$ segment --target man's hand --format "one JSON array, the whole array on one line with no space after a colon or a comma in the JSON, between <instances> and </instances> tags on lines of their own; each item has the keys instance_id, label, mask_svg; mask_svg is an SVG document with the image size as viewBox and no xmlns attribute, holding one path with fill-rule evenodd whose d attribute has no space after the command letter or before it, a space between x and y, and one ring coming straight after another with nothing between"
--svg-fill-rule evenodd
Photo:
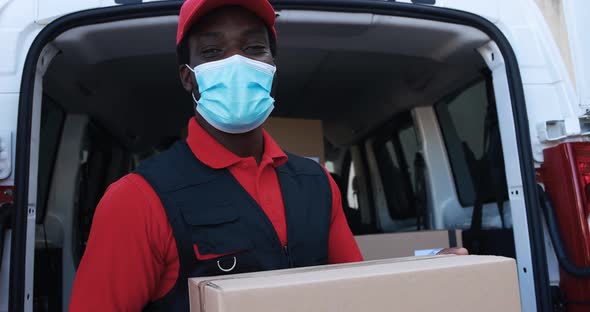
<instances>
[{"instance_id":1,"label":"man's hand","mask_svg":"<svg viewBox=\"0 0 590 312\"><path fill-rule=\"evenodd\" d=\"M465 255L469 255L469 253L467 249L465 248L445 248L437 253L437 255L444 255L451 254L463 256Z\"/></svg>"}]
</instances>

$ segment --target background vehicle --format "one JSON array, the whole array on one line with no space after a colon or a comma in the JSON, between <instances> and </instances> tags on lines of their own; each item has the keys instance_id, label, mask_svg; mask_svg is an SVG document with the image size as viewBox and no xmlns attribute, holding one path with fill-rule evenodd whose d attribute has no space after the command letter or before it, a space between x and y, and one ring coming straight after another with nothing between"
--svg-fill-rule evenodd
<instances>
[{"instance_id":1,"label":"background vehicle","mask_svg":"<svg viewBox=\"0 0 590 312\"><path fill-rule=\"evenodd\" d=\"M570 311L587 311L590 292L587 267L590 263L590 237L588 221L588 144L590 97L590 43L582 37L590 23L582 14L590 11L589 2L581 0L549 1L518 0L486 1L446 0L398 1L273 1L278 13L279 50L278 54L279 86L275 116L323 120L326 163L340 182L348 220L355 234L462 228L466 245L475 252L513 256L517 258L523 311L566 308ZM0 278L0 311L66 310L75 270L83 252L94 209L106 186L179 137L192 111L191 101L180 88L175 65L174 35L180 2L27 0L0 1L0 136L0 196L3 251ZM540 182L546 185L548 195L536 186ZM543 208L547 208L548 223L544 222ZM564 242L555 239L559 232Z\"/></svg>"}]
</instances>

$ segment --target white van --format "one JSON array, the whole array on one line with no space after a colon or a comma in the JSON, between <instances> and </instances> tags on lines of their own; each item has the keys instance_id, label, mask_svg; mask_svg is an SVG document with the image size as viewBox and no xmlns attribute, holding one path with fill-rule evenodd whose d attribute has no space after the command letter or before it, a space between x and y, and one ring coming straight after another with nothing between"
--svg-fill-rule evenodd
<instances>
[{"instance_id":1,"label":"white van","mask_svg":"<svg viewBox=\"0 0 590 312\"><path fill-rule=\"evenodd\" d=\"M319 120L322 126L323 155L318 155L339 182L349 223L356 235L434 230L462 230L463 245L475 253L516 257L523 311L586 311L590 310L590 41L585 33L590 27L590 2L583 0L276 0L278 39L278 85L276 117ZM108 185L137 166L142 161L179 138L192 112L191 99L183 92L178 81L174 37L181 2L129 0L0 0L0 311L67 311L72 282L90 229L94 208Z\"/></svg>"}]
</instances>

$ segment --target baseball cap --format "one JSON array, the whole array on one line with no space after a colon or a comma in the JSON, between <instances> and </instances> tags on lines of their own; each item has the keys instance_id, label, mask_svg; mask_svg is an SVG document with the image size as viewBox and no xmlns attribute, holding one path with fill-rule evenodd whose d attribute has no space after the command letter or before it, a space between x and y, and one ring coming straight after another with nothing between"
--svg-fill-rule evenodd
<instances>
[{"instance_id":1,"label":"baseball cap","mask_svg":"<svg viewBox=\"0 0 590 312\"><path fill-rule=\"evenodd\" d=\"M180 12L178 24L176 44L178 45L194 24L201 18L209 12L219 7L231 5L240 6L256 14L263 20L270 30L276 39L275 20L275 12L268 0L186 0L182 6Z\"/></svg>"}]
</instances>

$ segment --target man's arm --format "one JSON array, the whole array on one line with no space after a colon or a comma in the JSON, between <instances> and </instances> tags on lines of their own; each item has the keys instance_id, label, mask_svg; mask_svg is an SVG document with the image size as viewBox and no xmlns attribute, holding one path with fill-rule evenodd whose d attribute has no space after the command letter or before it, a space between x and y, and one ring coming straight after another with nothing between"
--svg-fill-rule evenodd
<instances>
[{"instance_id":1,"label":"man's arm","mask_svg":"<svg viewBox=\"0 0 590 312\"><path fill-rule=\"evenodd\" d=\"M361 253L349 227L343 210L341 194L336 183L331 176L330 173L325 170L329 179L332 196L332 213L329 238L329 249L328 262L332 264L354 262L362 261L363 259Z\"/></svg>"},{"instance_id":2,"label":"man's arm","mask_svg":"<svg viewBox=\"0 0 590 312\"><path fill-rule=\"evenodd\" d=\"M165 213L161 207L161 203L149 185L139 176L131 174L110 186L97 207L86 249L76 275L70 305L70 311L140 311L154 296L165 264L164 260L170 232L166 227Z\"/></svg>"}]
</instances>

